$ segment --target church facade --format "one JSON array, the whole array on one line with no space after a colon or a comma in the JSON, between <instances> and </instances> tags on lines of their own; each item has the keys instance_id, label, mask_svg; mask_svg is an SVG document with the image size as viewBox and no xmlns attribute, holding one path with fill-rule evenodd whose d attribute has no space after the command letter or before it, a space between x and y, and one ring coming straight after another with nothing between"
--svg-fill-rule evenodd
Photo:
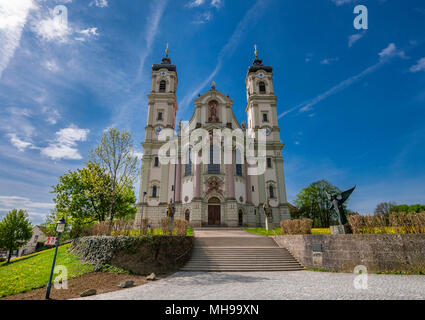
<instances>
[{"instance_id":1,"label":"church facade","mask_svg":"<svg viewBox=\"0 0 425 320\"><path fill-rule=\"evenodd\" d=\"M261 60L256 57L249 69L245 80L247 99L246 112L247 120L239 123L233 112L233 99L217 90L214 82L209 90L198 96L194 101L194 110L191 119L183 126L181 122L176 123L178 107L176 94L178 85L177 68L172 64L167 52L161 63L152 66L152 82L151 91L148 95L148 111L143 152L138 211L136 215L136 225L140 224L141 218L148 218L150 226L158 226L161 219L167 216L167 209L170 203L175 209L174 219L186 219L192 227L216 226L229 227L247 226L251 227L264 226L265 220L263 205L267 202L272 210L272 224L277 227L282 219L290 219L286 194L281 142L277 114L277 98L274 93L272 67L263 65ZM264 168L260 174L251 174L250 169L253 165L248 161L245 151L232 142L230 153L231 163L224 161L223 139L211 138L209 149L196 150L188 136L203 129L212 137L213 130L225 130L245 134L263 129L265 139ZM161 148L175 140L177 147L172 153L174 162L163 161ZM202 162L202 152L208 153L209 163ZM254 139L254 151L258 148L258 139ZM167 129L169 133L166 139L161 136ZM171 155L169 150L166 155Z\"/></svg>"}]
</instances>

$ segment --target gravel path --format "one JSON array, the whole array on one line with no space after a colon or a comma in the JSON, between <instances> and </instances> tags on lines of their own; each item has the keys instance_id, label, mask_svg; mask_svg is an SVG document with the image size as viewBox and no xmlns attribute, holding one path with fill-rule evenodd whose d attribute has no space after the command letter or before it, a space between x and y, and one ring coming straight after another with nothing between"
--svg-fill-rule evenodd
<instances>
[{"instance_id":1,"label":"gravel path","mask_svg":"<svg viewBox=\"0 0 425 320\"><path fill-rule=\"evenodd\" d=\"M425 300L425 276L377 275L368 275L368 289L355 289L353 283L355 274L305 271L296 271L292 272L237 272L233 273L227 272L220 273L214 272L178 272L167 278L137 287L84 298L89 299L147 300L151 299L160 300L198 300L209 299L214 300L219 299L223 300L232 299L250 300L263 299L273 300L296 299L418 299Z\"/></svg>"}]
</instances>

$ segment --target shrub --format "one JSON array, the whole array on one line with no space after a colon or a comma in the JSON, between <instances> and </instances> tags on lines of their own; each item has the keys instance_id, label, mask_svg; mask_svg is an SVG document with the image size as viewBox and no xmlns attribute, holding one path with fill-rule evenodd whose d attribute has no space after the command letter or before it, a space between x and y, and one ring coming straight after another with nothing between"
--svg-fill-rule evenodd
<instances>
[{"instance_id":1,"label":"shrub","mask_svg":"<svg viewBox=\"0 0 425 320\"><path fill-rule=\"evenodd\" d=\"M93 236L98 235L98 236L102 235L107 236L105 235L110 235L111 229L111 223L106 221L101 221L103 222L99 222L91 226L90 231L89 229L89 234Z\"/></svg>"},{"instance_id":2,"label":"shrub","mask_svg":"<svg viewBox=\"0 0 425 320\"><path fill-rule=\"evenodd\" d=\"M389 218L391 224L394 228L396 233L412 233L416 234L425 233L425 212L419 213L395 212L391 213Z\"/></svg>"},{"instance_id":3,"label":"shrub","mask_svg":"<svg viewBox=\"0 0 425 320\"><path fill-rule=\"evenodd\" d=\"M295 219L293 220L284 220L280 223L282 231L282 234L311 234L311 230L313 221L310 219Z\"/></svg>"},{"instance_id":4,"label":"shrub","mask_svg":"<svg viewBox=\"0 0 425 320\"><path fill-rule=\"evenodd\" d=\"M187 221L183 219L176 219L175 221L174 219L174 224L176 231L176 235L179 236L186 236L187 233L188 221Z\"/></svg>"},{"instance_id":5,"label":"shrub","mask_svg":"<svg viewBox=\"0 0 425 320\"><path fill-rule=\"evenodd\" d=\"M362 231L364 230L365 226L363 216L362 216L359 214L351 214L353 215L348 215L347 218L350 226L354 234L358 234L363 233Z\"/></svg>"},{"instance_id":6,"label":"shrub","mask_svg":"<svg viewBox=\"0 0 425 320\"><path fill-rule=\"evenodd\" d=\"M359 214L354 214L347 217L351 228L354 234L378 234L383 233L414 234L425 233L425 212L420 213L394 212L390 214L388 221L385 216L377 214L363 216Z\"/></svg>"},{"instance_id":7,"label":"shrub","mask_svg":"<svg viewBox=\"0 0 425 320\"><path fill-rule=\"evenodd\" d=\"M165 235L169 232L169 228L170 218L166 217L167 218L162 218L160 222L160 224L163 234Z\"/></svg>"},{"instance_id":8,"label":"shrub","mask_svg":"<svg viewBox=\"0 0 425 320\"><path fill-rule=\"evenodd\" d=\"M148 231L149 219L147 218L142 218L141 220L140 231L142 235L146 235Z\"/></svg>"}]
</instances>

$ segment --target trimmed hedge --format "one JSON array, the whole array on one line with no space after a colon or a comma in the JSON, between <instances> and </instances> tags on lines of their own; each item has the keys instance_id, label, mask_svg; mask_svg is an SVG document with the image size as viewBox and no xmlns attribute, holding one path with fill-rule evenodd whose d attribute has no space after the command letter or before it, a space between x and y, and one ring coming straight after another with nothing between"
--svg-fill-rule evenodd
<instances>
[{"instance_id":1,"label":"trimmed hedge","mask_svg":"<svg viewBox=\"0 0 425 320\"><path fill-rule=\"evenodd\" d=\"M288 234L292 235L299 234L311 234L312 225L313 221L310 219L305 218L305 219L284 220L280 222L281 227L283 235Z\"/></svg>"},{"instance_id":2,"label":"trimmed hedge","mask_svg":"<svg viewBox=\"0 0 425 320\"><path fill-rule=\"evenodd\" d=\"M155 272L160 273L178 269L181 265L185 263L190 256L193 245L193 237L179 236L95 236L76 238L72 243L71 250L83 260L94 265L97 271L113 266L125 269L135 273Z\"/></svg>"}]
</instances>

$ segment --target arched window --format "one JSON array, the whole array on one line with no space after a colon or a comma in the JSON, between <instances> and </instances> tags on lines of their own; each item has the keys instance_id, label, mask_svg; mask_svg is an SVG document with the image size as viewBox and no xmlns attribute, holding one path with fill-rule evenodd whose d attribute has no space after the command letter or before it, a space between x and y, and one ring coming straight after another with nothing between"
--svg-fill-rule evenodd
<instances>
[{"instance_id":1,"label":"arched window","mask_svg":"<svg viewBox=\"0 0 425 320\"><path fill-rule=\"evenodd\" d=\"M241 153L237 148L235 151L236 169L236 175L238 176L242 176L242 164Z\"/></svg>"},{"instance_id":2,"label":"arched window","mask_svg":"<svg viewBox=\"0 0 425 320\"><path fill-rule=\"evenodd\" d=\"M154 185L152 189L152 197L155 198L157 197L157 186Z\"/></svg>"},{"instance_id":3,"label":"arched window","mask_svg":"<svg viewBox=\"0 0 425 320\"><path fill-rule=\"evenodd\" d=\"M187 209L185 212L185 219L186 221L190 221L190 211Z\"/></svg>"},{"instance_id":4,"label":"arched window","mask_svg":"<svg viewBox=\"0 0 425 320\"><path fill-rule=\"evenodd\" d=\"M165 92L166 90L166 82L165 80L161 80L159 86L159 92Z\"/></svg>"},{"instance_id":5,"label":"arched window","mask_svg":"<svg viewBox=\"0 0 425 320\"><path fill-rule=\"evenodd\" d=\"M271 198L275 198L274 193L274 189L273 185L269 185L269 197Z\"/></svg>"},{"instance_id":6,"label":"arched window","mask_svg":"<svg viewBox=\"0 0 425 320\"><path fill-rule=\"evenodd\" d=\"M238 226L242 226L243 224L243 214L242 210L239 210L238 215Z\"/></svg>"},{"instance_id":7,"label":"arched window","mask_svg":"<svg viewBox=\"0 0 425 320\"><path fill-rule=\"evenodd\" d=\"M211 174L219 174L220 172L220 149L216 146L211 145L210 148L210 154L208 168L208 173Z\"/></svg>"},{"instance_id":8,"label":"arched window","mask_svg":"<svg viewBox=\"0 0 425 320\"><path fill-rule=\"evenodd\" d=\"M260 82L259 83L259 90L260 94L265 94L266 92L266 86L264 82L262 81Z\"/></svg>"}]
</instances>

